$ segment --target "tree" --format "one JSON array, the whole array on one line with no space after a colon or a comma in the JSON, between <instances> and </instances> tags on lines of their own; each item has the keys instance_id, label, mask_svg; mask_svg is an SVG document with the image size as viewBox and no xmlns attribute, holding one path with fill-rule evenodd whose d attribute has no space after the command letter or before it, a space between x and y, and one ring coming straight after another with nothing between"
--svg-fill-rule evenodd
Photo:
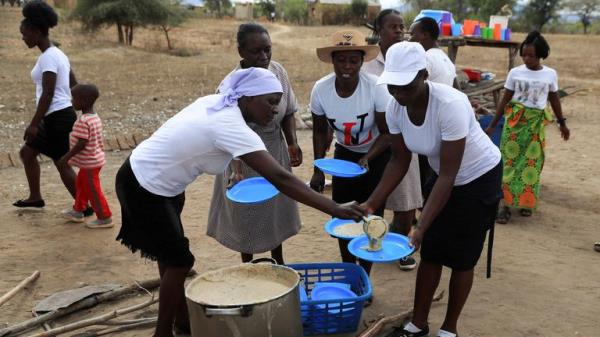
<instances>
[{"instance_id":1,"label":"tree","mask_svg":"<svg viewBox=\"0 0 600 337\"><path fill-rule=\"evenodd\" d=\"M159 25L167 20L170 12L170 5L168 0L79 0L73 12L73 17L83 22L85 28L91 30L95 30L103 26L109 26L116 25L119 41L121 43L131 45L133 40L133 35L135 27L141 27L149 25Z\"/></svg>"},{"instance_id":2,"label":"tree","mask_svg":"<svg viewBox=\"0 0 600 337\"><path fill-rule=\"evenodd\" d=\"M526 6L523 12L524 18L529 25L529 29L541 30L543 26L547 23L552 19L556 17L556 13L560 6L561 0L530 0Z\"/></svg>"},{"instance_id":3,"label":"tree","mask_svg":"<svg viewBox=\"0 0 600 337\"><path fill-rule=\"evenodd\" d=\"M233 6L232 5L230 0L207 0L205 1L205 5L211 13L217 13L217 17L221 18L225 12L225 11L229 9Z\"/></svg>"},{"instance_id":4,"label":"tree","mask_svg":"<svg viewBox=\"0 0 600 337\"><path fill-rule=\"evenodd\" d=\"M352 0L350 6L350 11L355 20L356 20L359 24L362 19L366 18L368 9L368 4L367 0Z\"/></svg>"},{"instance_id":5,"label":"tree","mask_svg":"<svg viewBox=\"0 0 600 337\"><path fill-rule=\"evenodd\" d=\"M274 2L270 0L261 0L257 3L257 7L259 15L264 16L268 18L270 18L271 13L274 13L276 9L275 2Z\"/></svg>"},{"instance_id":6,"label":"tree","mask_svg":"<svg viewBox=\"0 0 600 337\"><path fill-rule=\"evenodd\" d=\"M166 40L168 49L171 50L173 49L169 35L169 31L174 27L181 25L187 18L187 14L186 10L182 8L179 4L172 4L168 6L168 11L166 16L158 23L158 27L162 30L165 35Z\"/></svg>"},{"instance_id":7,"label":"tree","mask_svg":"<svg viewBox=\"0 0 600 337\"><path fill-rule=\"evenodd\" d=\"M477 17L483 20L488 20L490 15L505 15L500 12L505 6L509 9L513 7L516 1L514 0L469 0L468 3L469 8L468 9L469 13L473 13Z\"/></svg>"},{"instance_id":8,"label":"tree","mask_svg":"<svg viewBox=\"0 0 600 337\"><path fill-rule=\"evenodd\" d=\"M583 26L584 34L587 34L588 28L591 24L591 21L593 13L600 9L600 0L570 0L566 2L565 6L572 11L577 13Z\"/></svg>"},{"instance_id":9,"label":"tree","mask_svg":"<svg viewBox=\"0 0 600 337\"><path fill-rule=\"evenodd\" d=\"M307 16L307 4L305 0L287 0L284 4L284 10L285 18L293 22L300 24L304 23Z\"/></svg>"}]
</instances>

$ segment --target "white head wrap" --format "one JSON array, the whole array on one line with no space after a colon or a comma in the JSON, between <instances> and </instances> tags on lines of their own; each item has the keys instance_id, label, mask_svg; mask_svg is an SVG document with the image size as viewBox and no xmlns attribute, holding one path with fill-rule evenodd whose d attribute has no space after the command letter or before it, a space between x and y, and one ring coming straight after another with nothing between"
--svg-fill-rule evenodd
<instances>
[{"instance_id":1,"label":"white head wrap","mask_svg":"<svg viewBox=\"0 0 600 337\"><path fill-rule=\"evenodd\" d=\"M266 69L251 67L251 68L236 70L226 77L221 83L218 88L219 95L220 97L214 105L207 108L207 113L214 113L226 107L230 107L236 105L239 98L243 96L256 96L274 93L282 93L283 91L281 83L272 72Z\"/></svg>"}]
</instances>

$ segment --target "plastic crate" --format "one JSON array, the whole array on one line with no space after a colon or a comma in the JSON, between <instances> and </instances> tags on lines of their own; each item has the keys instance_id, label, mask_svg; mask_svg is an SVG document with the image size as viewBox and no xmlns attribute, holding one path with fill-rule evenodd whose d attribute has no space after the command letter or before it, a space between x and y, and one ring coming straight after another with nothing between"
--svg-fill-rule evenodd
<instances>
[{"instance_id":1,"label":"plastic crate","mask_svg":"<svg viewBox=\"0 0 600 337\"><path fill-rule=\"evenodd\" d=\"M503 130L504 122L504 117L500 118L496 126L492 135L491 134L491 139L496 146L500 147L501 138ZM494 115L484 115L479 118L479 123L484 130L487 128L487 127L491 122L494 117Z\"/></svg>"},{"instance_id":2,"label":"plastic crate","mask_svg":"<svg viewBox=\"0 0 600 337\"><path fill-rule=\"evenodd\" d=\"M362 267L349 263L309 263L305 264L291 264L287 266L298 271L302 278L301 283L309 296L316 282L337 282L350 284L350 288L358 297L341 300L311 300L301 301L301 312L304 335L307 336L353 332L358 329L365 300L372 297L372 289L368 276Z\"/></svg>"}]
</instances>

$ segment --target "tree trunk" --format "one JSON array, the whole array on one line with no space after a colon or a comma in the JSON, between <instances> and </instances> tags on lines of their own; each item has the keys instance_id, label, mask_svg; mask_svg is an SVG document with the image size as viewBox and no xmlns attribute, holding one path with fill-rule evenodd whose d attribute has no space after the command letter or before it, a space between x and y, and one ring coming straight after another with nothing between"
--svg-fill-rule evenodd
<instances>
[{"instance_id":1,"label":"tree trunk","mask_svg":"<svg viewBox=\"0 0 600 337\"><path fill-rule=\"evenodd\" d=\"M134 26L132 25L130 25L128 37L128 43L131 47L132 46L133 38L133 34Z\"/></svg>"},{"instance_id":2,"label":"tree trunk","mask_svg":"<svg viewBox=\"0 0 600 337\"><path fill-rule=\"evenodd\" d=\"M585 36L587 33L587 29L589 25L590 24L585 24L584 22L583 27L583 31Z\"/></svg>"},{"instance_id":3,"label":"tree trunk","mask_svg":"<svg viewBox=\"0 0 600 337\"><path fill-rule=\"evenodd\" d=\"M120 44L124 44L125 42L123 30L123 28L120 22L117 22L118 38Z\"/></svg>"},{"instance_id":4,"label":"tree trunk","mask_svg":"<svg viewBox=\"0 0 600 337\"><path fill-rule=\"evenodd\" d=\"M161 27L165 35L167 42L168 49L171 50L173 49L170 40L169 35L168 33L170 29L166 26L165 25L161 25Z\"/></svg>"}]
</instances>

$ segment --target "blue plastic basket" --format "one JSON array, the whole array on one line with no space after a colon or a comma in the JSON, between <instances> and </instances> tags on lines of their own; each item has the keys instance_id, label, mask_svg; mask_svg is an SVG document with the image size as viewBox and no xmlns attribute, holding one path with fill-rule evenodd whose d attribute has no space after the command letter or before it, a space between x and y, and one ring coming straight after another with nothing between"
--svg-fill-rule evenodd
<instances>
[{"instance_id":1,"label":"blue plastic basket","mask_svg":"<svg viewBox=\"0 0 600 337\"><path fill-rule=\"evenodd\" d=\"M372 297L372 289L368 276L362 267L349 263L308 263L306 264L291 264L287 266L298 271L302 278L301 283L309 296L316 282L337 282L350 284L350 288L357 296L357 298L324 300L309 300L301 301L301 308L304 336L307 336L353 332L358 329L365 300Z\"/></svg>"},{"instance_id":2,"label":"blue plastic basket","mask_svg":"<svg viewBox=\"0 0 600 337\"><path fill-rule=\"evenodd\" d=\"M494 128L494 132L491 136L491 139L496 146L500 147L501 138L503 129L504 121L504 117L502 117L498 122L495 129ZM479 122L484 131L487 127L491 122L494 117L494 115L485 115L480 117Z\"/></svg>"}]
</instances>

